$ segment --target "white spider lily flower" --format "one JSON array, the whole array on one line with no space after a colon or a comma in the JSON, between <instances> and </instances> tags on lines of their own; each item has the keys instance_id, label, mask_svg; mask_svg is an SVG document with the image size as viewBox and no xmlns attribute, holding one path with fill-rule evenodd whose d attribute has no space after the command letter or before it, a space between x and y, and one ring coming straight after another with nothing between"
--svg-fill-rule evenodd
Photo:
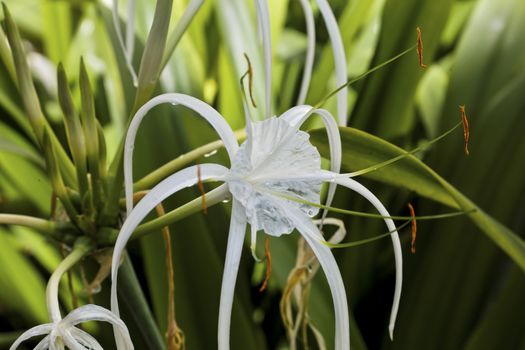
<instances>
[{"instance_id":1,"label":"white spider lily flower","mask_svg":"<svg viewBox=\"0 0 525 350\"><path fill-rule=\"evenodd\" d=\"M24 342L34 337L45 335L45 337L35 346L34 350L63 350L66 348L73 350L83 350L87 349L100 350L104 350L97 340L89 334L76 326L79 324L90 321L100 321L107 322L113 325L118 337L123 340L117 350L134 350L127 327L121 319L110 311L102 307L91 304L85 305L70 312L66 317L62 318L59 307L58 290L60 280L64 273L83 257L89 250L89 244L80 243L76 245L74 249L62 262L53 273L48 283L46 291L46 298L49 316L51 323L36 326L23 333L11 346L9 350L15 350Z\"/></svg>"},{"instance_id":2,"label":"white spider lily flower","mask_svg":"<svg viewBox=\"0 0 525 350\"><path fill-rule=\"evenodd\" d=\"M327 201L328 207L334 196L337 184L354 190L370 201L383 216L390 216L381 202L369 191L357 182L339 174L341 163L341 142L337 123L328 111L305 105L294 106L280 116L253 123L249 115L249 109L245 104L247 140L239 147L232 131L223 117L209 105L190 96L173 93L156 96L138 110L129 127L125 145L124 164L126 203L128 216L121 229L115 246L112 264L112 282L111 299L112 311L118 315L117 282L118 265L124 249L134 230L155 206L173 194L200 181L220 181L225 183L220 188L225 197L232 197L232 211L220 300L218 340L218 350L229 350L230 325L235 286L246 228L249 223L251 228L252 252L255 245L257 231L262 230L267 234L277 236L290 233L295 229L302 235L311 247L327 278L333 299L336 323L335 336L335 350L350 349L349 319L345 288L338 266L319 229L311 218L319 212L318 208L284 198L292 196L307 202L319 203L321 184L329 181ZM230 169L218 164L204 164L183 169L165 179L153 188L133 209L132 196L132 159L133 147L138 127L149 110L162 103L184 106L196 112L213 126L224 144L231 163ZM332 43L336 70L336 84L343 85L346 81L346 61L337 22L326 0L317 0ZM264 52L265 70L265 115L271 116L271 49L269 16L266 1L255 0ZM327 130L330 149L330 171L322 171L319 152L309 141L308 134L300 130L301 125L314 113L320 115ZM396 286L389 327L391 337L397 313L402 286L402 259L400 242L392 219L385 219L393 241L396 264ZM315 40L311 10L308 1L304 0L302 4L306 16L309 46L299 101L303 103L310 80ZM338 119L341 125L346 125L347 89L342 89L338 94Z\"/></svg>"},{"instance_id":3,"label":"white spider lily flower","mask_svg":"<svg viewBox=\"0 0 525 350\"><path fill-rule=\"evenodd\" d=\"M332 160L332 168L339 168L341 159L341 144L338 130L333 117L326 110L313 110L308 106L294 107L279 117L275 117L259 122L249 123L247 127L247 140L239 147L232 131L222 116L210 106L199 100L187 95L172 93L155 97L142 107L133 118L126 138L125 155L125 179L128 216L121 229L115 246L112 264L112 280L111 299L112 311L118 316L117 281L118 265L124 249L134 230L155 206L171 195L200 181L218 181L226 183L221 187L225 197L231 195L233 204L225 265L221 293L218 340L220 350L229 349L230 321L235 285L247 223L251 226L253 233L263 229L268 235L278 236L289 233L296 229L301 233L316 255L327 278L333 298L336 322L336 350L349 349L349 319L345 288L336 262L319 229L310 219L318 213L318 208L283 198L293 196L309 202L319 203L321 184L325 182L342 185L360 193L374 205L382 215L388 216L386 210L375 196L354 180L344 177L337 172L322 170L319 152L309 141L309 135L299 129L303 122L314 112L322 117L328 131ZM139 125L149 110L162 103L182 105L197 112L213 126L223 141L232 164L230 169L218 164L205 164L189 167L179 171L160 182L133 209L131 200L132 194L132 172L131 162L135 138ZM392 238L395 248L397 279L393 316L394 320L400 293L401 251L398 235L394 232ZM392 220L386 219L389 230L396 230Z\"/></svg>"},{"instance_id":4,"label":"white spider lily flower","mask_svg":"<svg viewBox=\"0 0 525 350\"><path fill-rule=\"evenodd\" d=\"M125 347L117 347L118 350L132 350L133 346L126 326L121 319L105 308L93 304L89 304L78 308L69 313L65 318L58 320L54 322L36 326L23 333L10 348L10 350L15 350L25 341L31 338L39 336L46 335L35 347L34 350L44 350L48 349L53 350L62 350L66 348L74 350L83 350L87 349L100 350L104 350L96 339L86 332L77 327L78 324L90 321L101 321L111 323L123 339L126 339Z\"/></svg>"}]
</instances>

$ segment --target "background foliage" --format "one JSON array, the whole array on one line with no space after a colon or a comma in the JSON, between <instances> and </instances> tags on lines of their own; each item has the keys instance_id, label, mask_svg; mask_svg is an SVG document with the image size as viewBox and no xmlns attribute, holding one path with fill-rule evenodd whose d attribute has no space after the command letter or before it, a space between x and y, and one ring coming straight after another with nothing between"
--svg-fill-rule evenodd
<instances>
[{"instance_id":1,"label":"background foliage","mask_svg":"<svg viewBox=\"0 0 525 350\"><path fill-rule=\"evenodd\" d=\"M388 339L387 322L393 289L393 255L388 241L335 252L346 284L353 317L352 344L355 349L525 349L525 315L522 241L512 242L512 231L523 238L525 231L525 138L525 98L525 3L521 0L350 0L334 0L330 2L339 21L347 53L350 77L355 77L414 44L417 25L423 29L426 70L419 69L415 52L358 82L350 91L350 126L373 134L408 150L448 129L459 121L458 105L466 104L471 126L470 156L464 156L460 131L418 156L458 191L454 192L429 173L427 168L414 157L360 179L371 185L393 215L408 215L406 203L413 202L419 216L478 205L480 210L475 216L418 223L417 254L409 254L409 232L402 233L405 251L403 298L394 343ZM21 31L44 112L62 142L66 139L57 99L56 66L62 61L78 104L78 63L83 55L95 92L95 106L106 137L109 157L115 153L124 131L134 92L116 43L107 5L104 1L60 0L9 0L5 1ZM254 98L262 101L263 83L252 2L240 0L207 0L169 62L154 93L174 91L192 94L215 106L235 129L244 125L238 78L246 68L242 52L248 52L255 66ZM180 221L171 227L175 274L177 321L185 333L187 349L215 349L220 286L226 244L229 204L225 203ZM0 52L0 212L48 217L50 213L51 186L24 111L9 57ZM47 319L44 297L46 281L62 257L55 243L26 228L0 225L0 348L7 348L20 331ZM243 255L232 320L232 349L286 349L286 338L279 312L279 299L295 261L297 234L280 239L272 239L273 273L268 291L258 293L263 268L253 262L247 248ZM139 133L135 159L136 179L177 156L216 138L208 127L185 110L168 106L156 108ZM306 44L304 22L298 1L270 0L274 53L274 109L278 114L292 106L298 92ZM153 233L128 246L136 274L162 336L166 328L167 282L162 236ZM396 148L349 128L343 131L344 171L357 170L401 152ZM317 14L318 46L312 84L306 101L313 105L334 88L331 52L327 35ZM312 322L322 331L330 349L333 336L332 302L324 278L320 273L313 283L310 310ZM381 222L362 218L344 217L352 241L384 232ZM155 0L138 1L136 41L142 49L153 17ZM123 313L139 349L147 348L148 341L143 318L136 318L132 299ZM336 206L366 211L372 208L351 193L342 193L336 199ZM165 205L170 209L195 197L199 192L191 188ZM109 281L105 282L95 301L107 305ZM313 131L313 140L322 152L326 146L323 133ZM86 298L78 270L73 281L82 301ZM178 19L187 1L175 0L172 17ZM72 307L71 295L64 283L62 298L66 310ZM91 327L111 344L110 327ZM92 262L85 265L87 275L94 275L98 266ZM210 159L225 161L221 150ZM330 99L325 106L334 111L336 102ZM480 213L489 213L498 223ZM5 45L3 32L0 45Z\"/></svg>"}]
</instances>

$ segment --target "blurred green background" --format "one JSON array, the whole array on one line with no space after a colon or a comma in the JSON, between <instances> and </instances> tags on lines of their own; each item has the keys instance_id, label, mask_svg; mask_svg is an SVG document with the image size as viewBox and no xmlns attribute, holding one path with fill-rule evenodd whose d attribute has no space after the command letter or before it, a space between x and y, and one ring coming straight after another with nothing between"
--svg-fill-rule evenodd
<instances>
[{"instance_id":1,"label":"blurred green background","mask_svg":"<svg viewBox=\"0 0 525 350\"><path fill-rule=\"evenodd\" d=\"M409 215L407 203L412 202L418 215L434 214L464 208L466 197L521 238L525 232L525 0L331 0L331 4L340 24L348 61L349 79L357 76L412 46L416 40L416 26L422 28L426 69L420 69L415 51L353 85L350 91L349 126L368 132L407 150L446 131L460 120L459 105L465 105L470 123L470 157L463 154L463 137L460 130L418 156L465 196L461 198L441 189L432 190L441 183L408 161L400 163L398 173L384 169L361 179L385 204L392 215ZM351 335L353 349L525 349L525 277L519 252L511 258L494 243L501 234L485 234L497 225L480 216L471 220L465 216L447 220L418 222L417 254L410 254L409 231L402 232L405 277L400 311L393 342L389 340L387 326L394 285L393 250L387 240L335 252L344 278L354 322ZM65 137L56 89L56 65L63 62L74 91L78 88L78 62L83 55L95 91L97 115L104 129L110 159L116 151L125 129L134 91L115 42L108 1L58 0L5 0L22 34L37 90L46 116L62 142ZM238 79L246 68L242 51L249 54L255 69L254 96L262 103L263 83L253 4L243 0L206 0L163 72L155 93L178 91L190 94L214 105L236 130L245 125ZM216 349L218 304L228 228L230 204L221 204L210 209L208 215L196 214L171 226L175 274L176 319L185 334L187 349ZM55 243L27 228L2 225L0 229L0 348L7 349L21 331L47 320L44 296L46 281L62 257ZM49 218L52 189L32 134L6 55L0 61L0 211ZM246 246L237 283L232 325L232 349L287 349L286 335L279 312L279 299L295 260L298 234L271 240L273 273L268 290L258 292L264 268L253 261ZM136 179L183 153L217 138L209 127L184 109L166 106L154 109L138 135L135 157ZM273 107L277 115L294 105L299 89L306 46L305 26L299 0L270 0L274 60ZM154 233L128 245L133 266L162 336L166 330L167 282L162 235ZM330 42L319 13L315 9L317 36L316 58L307 103L314 104L335 88ZM332 349L334 321L330 294L321 271L313 282L309 313L313 324L323 333L328 349ZM361 146L350 130L343 133L344 171L359 170L385 149ZM154 12L155 0L138 1L136 15L137 67ZM343 216L351 241L385 232L382 221ZM145 322L124 307L124 319L130 328L137 349L148 349ZM338 190L335 206L370 212L370 206L355 195ZM198 190L190 189L165 204L170 209L196 197ZM110 326L88 325L107 344L112 344ZM79 269L74 272L74 285L82 302L87 301ZM109 284L106 280L94 301L107 306ZM188 1L174 0L172 17L176 23ZM65 282L61 294L65 310L71 310L71 296ZM313 140L323 153L327 146L321 131L313 132ZM200 161L228 162L222 151ZM87 275L94 275L98 264L90 260L84 265ZM324 107L335 113L335 99L330 99ZM311 334L310 350L317 348Z\"/></svg>"}]
</instances>

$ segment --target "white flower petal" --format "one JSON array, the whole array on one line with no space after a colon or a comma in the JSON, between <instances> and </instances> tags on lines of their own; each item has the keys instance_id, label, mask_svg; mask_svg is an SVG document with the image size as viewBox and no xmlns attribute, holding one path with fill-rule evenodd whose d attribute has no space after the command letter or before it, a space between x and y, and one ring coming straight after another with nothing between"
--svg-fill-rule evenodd
<instances>
[{"instance_id":1,"label":"white flower petal","mask_svg":"<svg viewBox=\"0 0 525 350\"><path fill-rule=\"evenodd\" d=\"M253 122L252 127L252 137L243 143L233 161L230 173L226 180L233 196L240 201L246 211L248 222L258 230L263 230L268 234L276 236L291 232L294 227L293 223L274 201L284 201L267 193L276 192L301 198L309 202L319 203L321 183L320 179L310 177L311 174L317 174L320 169L320 156L316 148L310 144L308 134L289 125L284 119L273 117L261 122ZM298 208L310 216L315 216L320 209L288 200L288 204Z\"/></svg>"},{"instance_id":2,"label":"white flower petal","mask_svg":"<svg viewBox=\"0 0 525 350\"><path fill-rule=\"evenodd\" d=\"M174 93L168 93L154 97L141 107L136 113L131 122L126 136L124 154L124 167L126 206L128 215L133 206L132 193L133 176L132 161L133 151L136 135L139 127L143 119L150 110L156 106L167 103L184 106L196 112L210 123L217 133L223 142L231 160L238 150L238 143L232 130L224 118L214 108L203 102L189 95Z\"/></svg>"},{"instance_id":3,"label":"white flower petal","mask_svg":"<svg viewBox=\"0 0 525 350\"><path fill-rule=\"evenodd\" d=\"M46 334L48 334L52 331L53 327L53 324L48 323L50 324L45 324L36 326L31 328L20 335L12 345L9 350L13 350L17 349L20 344L29 339L38 336Z\"/></svg>"},{"instance_id":4,"label":"white flower petal","mask_svg":"<svg viewBox=\"0 0 525 350\"><path fill-rule=\"evenodd\" d=\"M119 318L117 314L97 305L89 304L78 308L69 313L59 324L65 329L70 328L84 322L91 321L98 321L107 322L113 325L118 350L133 350L134 348L127 328L123 321Z\"/></svg>"},{"instance_id":5,"label":"white flower petal","mask_svg":"<svg viewBox=\"0 0 525 350\"><path fill-rule=\"evenodd\" d=\"M265 73L265 117L270 119L271 113L271 103L272 97L271 93L272 83L272 59L271 36L270 15L269 17L267 0L255 0L257 11L257 17L262 36Z\"/></svg>"},{"instance_id":6,"label":"white flower petal","mask_svg":"<svg viewBox=\"0 0 525 350\"><path fill-rule=\"evenodd\" d=\"M62 339L65 346L70 350L86 350L86 347L85 347L76 340L70 332L71 328L66 329L62 330L61 335L61 339ZM87 348L90 349L92 348Z\"/></svg>"},{"instance_id":7,"label":"white flower petal","mask_svg":"<svg viewBox=\"0 0 525 350\"><path fill-rule=\"evenodd\" d=\"M118 317L119 313L117 291L117 276L120 260L125 247L133 232L140 223L148 214L152 210L165 199L176 192L184 188L195 185L199 181L198 172L198 166L192 166L179 171L163 180L150 191L144 197L131 212L124 223L121 229L115 245L112 260L112 270L111 274L112 278L111 295L111 309ZM200 180L203 181L213 178L218 178L227 173L228 169L220 165L214 164L202 164L200 167Z\"/></svg>"},{"instance_id":8,"label":"white flower petal","mask_svg":"<svg viewBox=\"0 0 525 350\"><path fill-rule=\"evenodd\" d=\"M49 347L49 343L50 337L51 336L47 335L37 344L33 350L47 350Z\"/></svg>"},{"instance_id":9,"label":"white flower petal","mask_svg":"<svg viewBox=\"0 0 525 350\"><path fill-rule=\"evenodd\" d=\"M384 220L389 231L395 231L391 235L394 251L396 270L396 280L393 305L392 307L389 325L389 329L390 337L393 338L393 332L398 312L401 294L403 274L402 259L402 252L398 232L397 234L395 223L390 219L386 219ZM335 182L352 190L360 194L370 202L378 211L382 216L391 216L377 197L365 187L353 179L349 178L337 177Z\"/></svg>"},{"instance_id":10,"label":"white flower petal","mask_svg":"<svg viewBox=\"0 0 525 350\"><path fill-rule=\"evenodd\" d=\"M61 338L61 329L60 329L55 325L49 336L49 350L63 350L64 348L64 344Z\"/></svg>"},{"instance_id":11,"label":"white flower petal","mask_svg":"<svg viewBox=\"0 0 525 350\"><path fill-rule=\"evenodd\" d=\"M307 37L307 46L304 69L302 79L301 86L297 102L298 105L304 104L306 98L310 83L312 72L314 60L315 48L316 37L315 28L315 23L312 9L309 0L299 0L303 10L305 18Z\"/></svg>"},{"instance_id":12,"label":"white flower petal","mask_svg":"<svg viewBox=\"0 0 525 350\"><path fill-rule=\"evenodd\" d=\"M61 338L54 337L56 338L50 337L49 348L49 350L65 350L65 346Z\"/></svg>"},{"instance_id":13,"label":"white flower petal","mask_svg":"<svg viewBox=\"0 0 525 350\"><path fill-rule=\"evenodd\" d=\"M347 233L346 228L343 221L339 219L333 218L324 218L326 219L318 220L314 220L314 224L317 225L321 225L321 223L328 225L338 226L336 232L332 235L328 241L329 243L336 244L340 243L343 240Z\"/></svg>"},{"instance_id":14,"label":"white flower petal","mask_svg":"<svg viewBox=\"0 0 525 350\"><path fill-rule=\"evenodd\" d=\"M323 243L324 239L318 228L313 224L311 220L298 210L290 207L286 207L287 212L296 225L297 230L301 233L315 254L326 276L332 295L335 313L335 322L336 326L335 333L335 350L348 350L350 347L350 332L348 306L346 296L346 292L340 271L331 250Z\"/></svg>"},{"instance_id":15,"label":"white flower petal","mask_svg":"<svg viewBox=\"0 0 525 350\"><path fill-rule=\"evenodd\" d=\"M338 24L327 0L316 0L327 29L331 41L334 58L335 69L336 73L336 83L337 87L341 86L346 83L347 77L346 55ZM338 109L337 114L339 121L339 125L346 126L347 120L347 114L348 104L347 99L348 89L346 87L337 93L337 103Z\"/></svg>"},{"instance_id":16,"label":"white flower petal","mask_svg":"<svg viewBox=\"0 0 525 350\"><path fill-rule=\"evenodd\" d=\"M300 124L299 123L302 119L306 117L314 111L314 107L307 105L299 105L291 108L286 111L279 116L279 119L282 119L288 122L291 126L295 127L300 128Z\"/></svg>"},{"instance_id":17,"label":"white flower petal","mask_svg":"<svg viewBox=\"0 0 525 350\"><path fill-rule=\"evenodd\" d=\"M250 225L251 238L250 239L251 242L250 247L253 259L257 262L261 262L262 260L258 258L256 251L257 237L257 232L256 225Z\"/></svg>"},{"instance_id":18,"label":"white flower petal","mask_svg":"<svg viewBox=\"0 0 525 350\"><path fill-rule=\"evenodd\" d=\"M104 350L101 345L100 345L96 339L86 332L78 328L74 327L69 330L72 336L81 344L82 344L89 349L94 350Z\"/></svg>"},{"instance_id":19,"label":"white flower petal","mask_svg":"<svg viewBox=\"0 0 525 350\"><path fill-rule=\"evenodd\" d=\"M243 208L237 200L233 198L232 210L225 263L222 282L220 300L218 328L218 350L229 350L229 345L231 316L234 297L234 292L240 261L246 226L246 217Z\"/></svg>"}]
</instances>

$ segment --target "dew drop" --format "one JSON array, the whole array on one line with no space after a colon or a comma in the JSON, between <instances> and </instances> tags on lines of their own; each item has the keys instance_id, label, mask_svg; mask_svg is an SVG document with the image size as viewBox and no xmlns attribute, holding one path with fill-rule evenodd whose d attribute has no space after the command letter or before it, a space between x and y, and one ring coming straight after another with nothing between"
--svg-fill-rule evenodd
<instances>
[{"instance_id":1,"label":"dew drop","mask_svg":"<svg viewBox=\"0 0 525 350\"><path fill-rule=\"evenodd\" d=\"M231 200L231 196L229 196L225 197L222 201L222 203L229 203Z\"/></svg>"},{"instance_id":2,"label":"dew drop","mask_svg":"<svg viewBox=\"0 0 525 350\"><path fill-rule=\"evenodd\" d=\"M216 154L219 151L216 149L212 150L211 152L204 154L204 157L207 158L212 156Z\"/></svg>"}]
</instances>

